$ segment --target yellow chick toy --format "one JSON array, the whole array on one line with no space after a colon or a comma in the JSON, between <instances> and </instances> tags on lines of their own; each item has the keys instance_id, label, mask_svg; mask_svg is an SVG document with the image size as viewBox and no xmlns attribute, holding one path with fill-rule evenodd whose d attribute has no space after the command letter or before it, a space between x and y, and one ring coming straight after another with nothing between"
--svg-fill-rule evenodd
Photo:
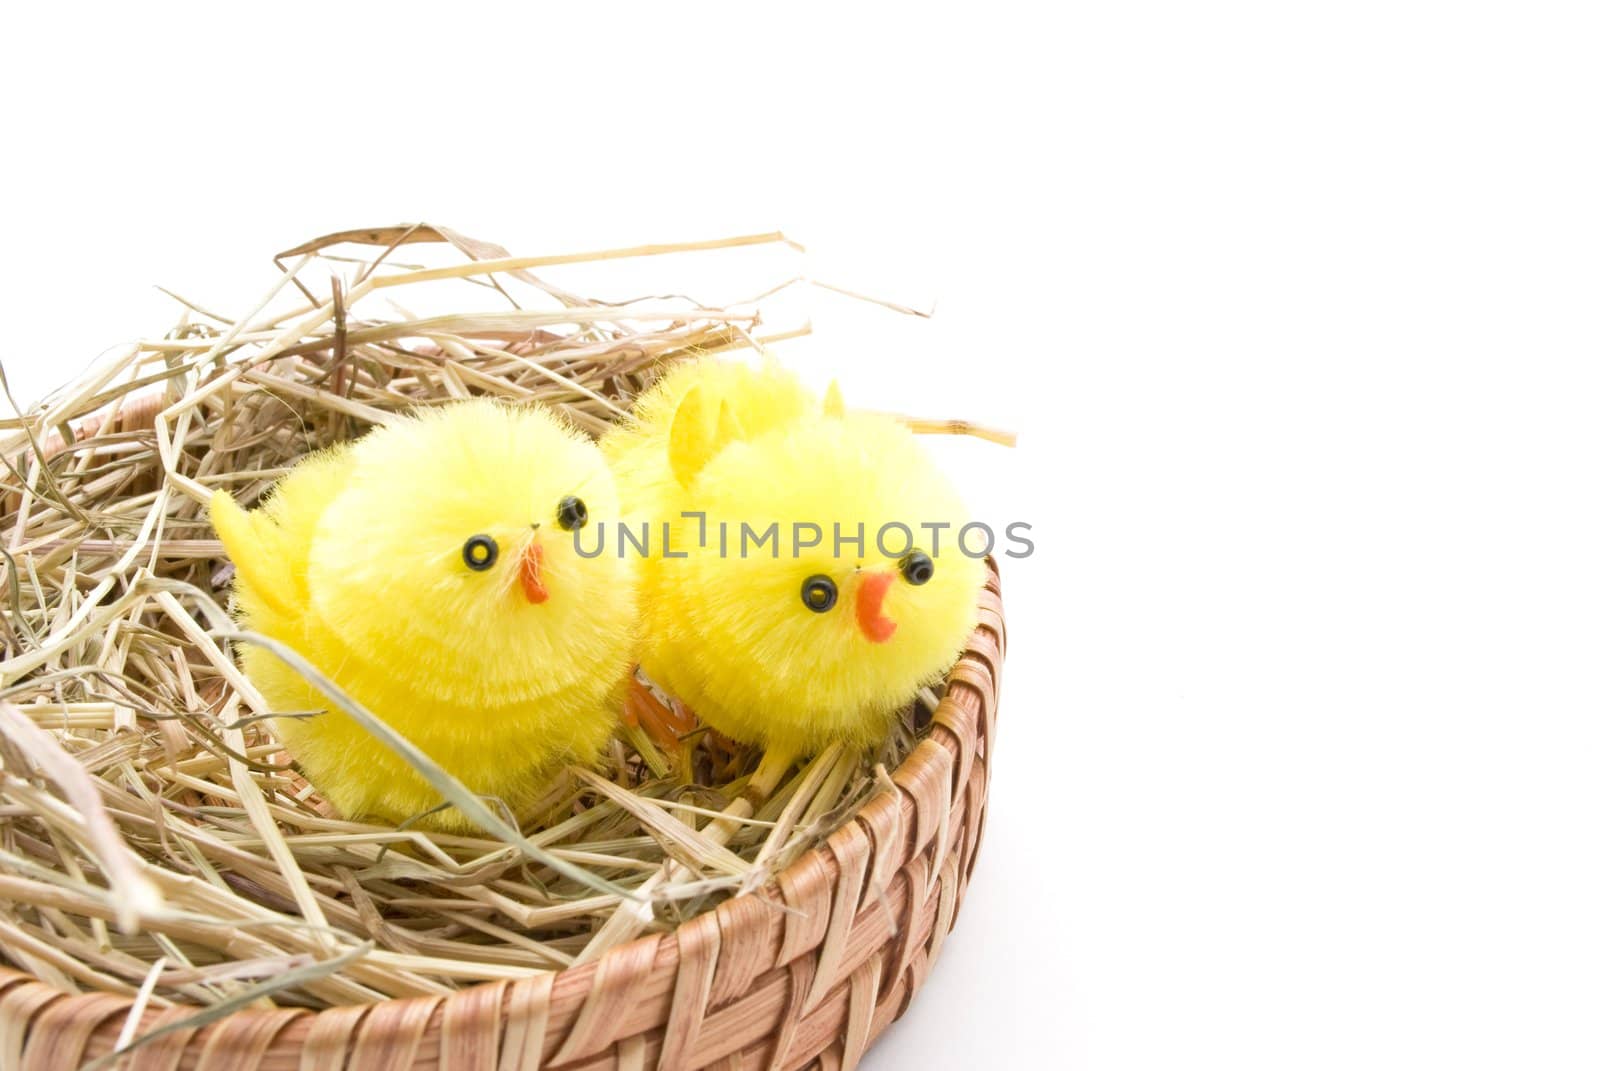
<instances>
[{"instance_id":1,"label":"yellow chick toy","mask_svg":"<svg viewBox=\"0 0 1600 1071\"><path fill-rule=\"evenodd\" d=\"M604 439L629 521L651 520L653 543L640 577L641 663L644 672L719 732L767 750L754 788L766 792L793 760L835 742L869 747L884 739L897 712L955 661L974 624L984 565L958 547L958 535L967 518L956 493L903 425L883 415L846 412L836 385L821 404L793 376L771 363L758 370L709 360L676 369L638 403L635 421Z\"/></svg>"},{"instance_id":2,"label":"yellow chick toy","mask_svg":"<svg viewBox=\"0 0 1600 1071\"><path fill-rule=\"evenodd\" d=\"M958 498L904 426L885 416L846 412L836 385L821 404L790 375L771 363L758 370L708 361L676 369L638 403L634 421L609 433L601 445L612 464L630 526L649 524L650 545L640 576L641 665L645 673L720 733L765 749L746 792L702 832L714 842L726 843L797 758L835 742L862 749L881 742L901 709L956 660L975 623L984 565L961 551L958 541L966 516ZM653 917L648 908L617 911L589 942L577 962L588 961L636 935ZM644 900L675 872L668 864L634 890ZM642 724L653 701L637 686L627 699Z\"/></svg>"},{"instance_id":3,"label":"yellow chick toy","mask_svg":"<svg viewBox=\"0 0 1600 1071\"><path fill-rule=\"evenodd\" d=\"M236 598L244 625L291 647L478 795L499 799L519 815L561 763L591 761L613 730L618 684L628 672L634 611L634 562L611 554L587 559L576 552L576 529L619 517L617 494L601 454L591 442L544 411L475 399L401 418L353 443L311 456L296 467L256 509L246 512L224 491L211 500L211 518L236 568ZM310 718L274 718L276 731L312 784L346 816L397 822L418 818L434 829L464 831L475 827L454 808L433 812L443 800L414 770L270 652L253 646L244 648L243 667L276 713L321 711Z\"/></svg>"}]
</instances>

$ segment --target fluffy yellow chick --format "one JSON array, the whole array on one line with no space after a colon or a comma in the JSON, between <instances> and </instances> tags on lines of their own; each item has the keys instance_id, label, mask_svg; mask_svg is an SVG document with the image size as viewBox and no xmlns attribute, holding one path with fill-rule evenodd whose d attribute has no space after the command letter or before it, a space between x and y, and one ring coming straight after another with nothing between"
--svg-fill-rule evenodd
<instances>
[{"instance_id":1,"label":"fluffy yellow chick","mask_svg":"<svg viewBox=\"0 0 1600 1071\"><path fill-rule=\"evenodd\" d=\"M973 626L984 566L961 552L956 536L968 519L957 495L904 426L885 416L846 412L835 387L821 404L788 373L770 364L760 370L705 361L674 372L639 403L635 424L612 433L602 444L617 477L626 515L656 521L641 575L641 665L649 676L724 735L766 748L762 781L777 777L792 760L835 741L866 748L882 740L899 710L954 662Z\"/></svg>"},{"instance_id":2,"label":"fluffy yellow chick","mask_svg":"<svg viewBox=\"0 0 1600 1071\"><path fill-rule=\"evenodd\" d=\"M475 400L420 412L299 463L256 510L244 511L223 491L212 498L211 518L237 570L235 589L243 624L297 650L328 677L476 793L501 800L519 815L561 763L591 761L614 728L615 700L631 654L635 563L612 554L588 559L575 552L576 529L619 518L618 498L608 470L595 444L542 410ZM310 782L345 815L398 822L424 815L443 801L421 777L279 659L258 647L244 648L244 669L276 712L322 711L310 718L275 718L274 727ZM422 819L432 829L469 830L472 824L451 807Z\"/></svg>"},{"instance_id":3,"label":"fluffy yellow chick","mask_svg":"<svg viewBox=\"0 0 1600 1071\"><path fill-rule=\"evenodd\" d=\"M846 413L836 386L821 403L775 364L758 370L706 361L676 370L638 403L635 419L603 439L630 523L650 522L650 541L640 577L641 664L647 675L724 735L763 746L765 754L746 791L703 831L714 842L725 843L798 757L834 743L867 748L883 740L899 710L954 662L975 623L977 598L984 576L982 563L961 553L957 536L967 517L956 494L904 426L884 416ZM635 936L652 917L649 911L618 911L578 957L582 963ZM643 899L675 872L669 864L634 890ZM635 691L633 709L643 717L648 701Z\"/></svg>"}]
</instances>

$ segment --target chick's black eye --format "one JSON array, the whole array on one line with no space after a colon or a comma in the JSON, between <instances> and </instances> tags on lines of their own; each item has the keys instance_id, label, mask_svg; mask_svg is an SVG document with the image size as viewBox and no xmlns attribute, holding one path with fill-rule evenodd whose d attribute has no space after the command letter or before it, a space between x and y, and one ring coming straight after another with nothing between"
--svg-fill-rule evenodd
<instances>
[{"instance_id":1,"label":"chick's black eye","mask_svg":"<svg viewBox=\"0 0 1600 1071\"><path fill-rule=\"evenodd\" d=\"M587 523L588 515L587 507L583 501L575 496L567 496L561 500L558 507L557 520L560 526L565 530L571 531L582 527Z\"/></svg>"},{"instance_id":2,"label":"chick's black eye","mask_svg":"<svg viewBox=\"0 0 1600 1071\"><path fill-rule=\"evenodd\" d=\"M462 554L465 564L474 571L483 571L493 567L498 557L498 543L488 535L478 534L468 539L463 546Z\"/></svg>"},{"instance_id":3,"label":"chick's black eye","mask_svg":"<svg viewBox=\"0 0 1600 1071\"><path fill-rule=\"evenodd\" d=\"M802 601L807 608L818 613L826 612L834 606L838 596L837 587L831 578L818 574L810 577L804 581L801 591Z\"/></svg>"},{"instance_id":4,"label":"chick's black eye","mask_svg":"<svg viewBox=\"0 0 1600 1071\"><path fill-rule=\"evenodd\" d=\"M932 578L934 571L934 563L928 555L920 551L914 550L899 561L899 568L906 581L913 585L921 585L926 583Z\"/></svg>"}]
</instances>

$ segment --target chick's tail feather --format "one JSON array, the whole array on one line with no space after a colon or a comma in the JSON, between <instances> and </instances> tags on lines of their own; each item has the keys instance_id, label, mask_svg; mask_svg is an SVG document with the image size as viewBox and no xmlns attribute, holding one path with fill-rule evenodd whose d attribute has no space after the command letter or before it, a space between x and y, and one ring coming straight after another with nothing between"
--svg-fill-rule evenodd
<instances>
[{"instance_id":1,"label":"chick's tail feather","mask_svg":"<svg viewBox=\"0 0 1600 1071\"><path fill-rule=\"evenodd\" d=\"M306 579L306 562L319 518L349 479L350 456L346 447L333 447L299 461L293 472L273 489L256 509L246 511L225 491L215 491L210 504L211 519L251 603L289 621L298 620L310 600Z\"/></svg>"},{"instance_id":2,"label":"chick's tail feather","mask_svg":"<svg viewBox=\"0 0 1600 1071\"><path fill-rule=\"evenodd\" d=\"M282 546L279 527L260 511L251 512L241 508L227 491L217 491L210 501L210 517L219 537L240 578L255 598L286 617L295 615L294 608L283 600L287 592L282 586L275 566L284 562L287 549Z\"/></svg>"}]
</instances>

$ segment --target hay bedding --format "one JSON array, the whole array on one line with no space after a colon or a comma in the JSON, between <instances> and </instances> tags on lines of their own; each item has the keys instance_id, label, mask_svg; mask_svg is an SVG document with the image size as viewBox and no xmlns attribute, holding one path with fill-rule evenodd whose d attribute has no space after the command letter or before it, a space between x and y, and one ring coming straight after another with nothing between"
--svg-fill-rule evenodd
<instances>
[{"instance_id":1,"label":"hay bedding","mask_svg":"<svg viewBox=\"0 0 1600 1071\"><path fill-rule=\"evenodd\" d=\"M278 283L247 315L229 318L192 306L165 339L144 342L0 429L0 599L0 957L62 990L137 994L142 1002L204 1005L190 1024L251 1004L325 1006L427 994L572 964L622 900L593 885L637 886L669 859L684 865L655 898L669 925L752 888L834 828L908 754L930 694L878 755L863 761L830 750L794 772L722 852L694 833L740 792L758 756L704 731L689 738L687 776L676 776L638 733L619 735L597 770L569 770L552 786L541 820L525 828L533 845L578 869L574 878L536 861L512 836L472 838L354 823L329 814L259 718L264 706L235 666L236 632L228 613L231 570L204 517L209 491L224 486L249 505L307 451L352 437L410 407L481 393L549 404L598 435L671 360L764 344L753 305L709 308L681 298L614 303L580 299L529 273L564 263L784 241L781 235L522 260L441 228L418 226L332 235L281 254ZM410 302L459 292L476 282L499 307L427 317L375 313L380 295ZM400 262L420 242L450 254L438 268Z\"/></svg>"}]
</instances>

